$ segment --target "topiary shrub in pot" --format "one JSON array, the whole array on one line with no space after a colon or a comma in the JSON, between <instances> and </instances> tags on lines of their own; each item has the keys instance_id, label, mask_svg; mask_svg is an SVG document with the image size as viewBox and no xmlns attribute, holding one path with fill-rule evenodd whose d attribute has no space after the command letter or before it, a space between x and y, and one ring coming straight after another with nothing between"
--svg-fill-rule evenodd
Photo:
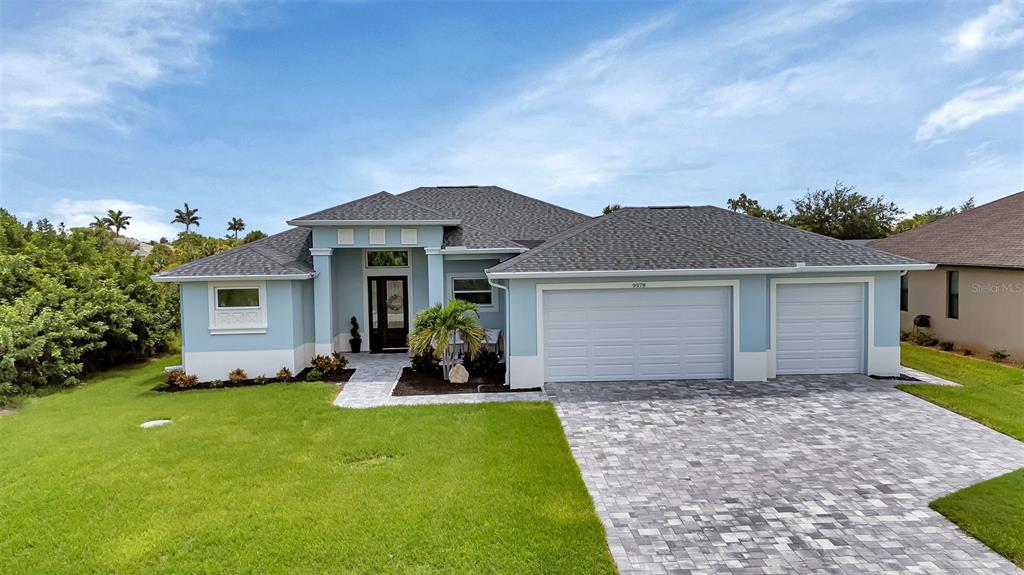
<instances>
[{"instance_id":1,"label":"topiary shrub in pot","mask_svg":"<svg viewBox=\"0 0 1024 575\"><path fill-rule=\"evenodd\" d=\"M361 349L361 338L359 330L359 326L356 317L352 316L350 321L351 325L350 333L351 337L349 341L351 350L354 353L359 353Z\"/></svg>"}]
</instances>

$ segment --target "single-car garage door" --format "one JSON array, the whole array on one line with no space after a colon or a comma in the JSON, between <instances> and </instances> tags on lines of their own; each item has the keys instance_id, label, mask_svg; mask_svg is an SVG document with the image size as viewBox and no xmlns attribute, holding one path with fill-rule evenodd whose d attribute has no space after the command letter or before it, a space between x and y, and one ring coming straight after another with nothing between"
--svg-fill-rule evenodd
<instances>
[{"instance_id":1,"label":"single-car garage door","mask_svg":"<svg viewBox=\"0 0 1024 575\"><path fill-rule=\"evenodd\" d=\"M609 289L543 291L543 346L545 379L552 382L569 381L728 378L731 371L731 291L729 287L689 287L683 288Z\"/></svg>"},{"instance_id":2,"label":"single-car garage door","mask_svg":"<svg viewBox=\"0 0 1024 575\"><path fill-rule=\"evenodd\" d=\"M823 283L819 284L781 284L777 285L776 357L778 374L807 374L858 373L864 371L865 329L865 283Z\"/></svg>"}]
</instances>

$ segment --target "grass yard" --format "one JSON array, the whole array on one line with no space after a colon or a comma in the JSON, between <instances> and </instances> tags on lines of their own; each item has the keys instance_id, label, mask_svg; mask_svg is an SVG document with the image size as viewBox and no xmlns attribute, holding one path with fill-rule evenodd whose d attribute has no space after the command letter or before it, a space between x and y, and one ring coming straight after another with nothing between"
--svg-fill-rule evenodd
<instances>
[{"instance_id":1,"label":"grass yard","mask_svg":"<svg viewBox=\"0 0 1024 575\"><path fill-rule=\"evenodd\" d=\"M0 572L7 573L525 573L613 573L615 569L600 524L551 405L531 403L342 410L329 405L336 390L333 385L300 383L168 394L148 391L162 378L162 368L177 361L172 359L108 373L77 390L28 401L15 413L0 419ZM172 425L142 431L141 421L171 417Z\"/></svg>"},{"instance_id":2,"label":"grass yard","mask_svg":"<svg viewBox=\"0 0 1024 575\"><path fill-rule=\"evenodd\" d=\"M901 389L973 419L1024 442L1024 370L917 346L902 344L902 363L907 366L960 383L962 388L927 385L899 385ZM963 529L1018 565L1024 568L1024 468L948 495L933 502L931 506Z\"/></svg>"}]
</instances>

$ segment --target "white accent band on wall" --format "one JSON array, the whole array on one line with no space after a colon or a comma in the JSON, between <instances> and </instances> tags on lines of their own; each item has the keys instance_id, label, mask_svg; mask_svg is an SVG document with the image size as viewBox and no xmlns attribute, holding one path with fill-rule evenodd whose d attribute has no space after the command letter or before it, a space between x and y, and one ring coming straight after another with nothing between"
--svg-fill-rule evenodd
<instances>
[{"instance_id":1,"label":"white accent band on wall","mask_svg":"<svg viewBox=\"0 0 1024 575\"><path fill-rule=\"evenodd\" d=\"M306 367L311 354L311 344L304 344L292 349L256 350L203 352L182 352L184 370L188 373L197 375L201 381L210 381L216 379L226 380L229 372L236 368L242 368L251 379L258 376L273 377L284 366L296 374Z\"/></svg>"}]
</instances>

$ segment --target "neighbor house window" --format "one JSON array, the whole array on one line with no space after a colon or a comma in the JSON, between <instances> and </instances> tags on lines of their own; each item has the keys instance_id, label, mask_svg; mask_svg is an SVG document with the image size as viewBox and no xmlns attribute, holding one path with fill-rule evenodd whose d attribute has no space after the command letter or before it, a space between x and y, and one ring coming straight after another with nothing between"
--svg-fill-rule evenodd
<instances>
[{"instance_id":1,"label":"neighbor house window","mask_svg":"<svg viewBox=\"0 0 1024 575\"><path fill-rule=\"evenodd\" d=\"M371 250L366 252L366 267L370 268L379 267L409 267L409 250Z\"/></svg>"},{"instance_id":2,"label":"neighbor house window","mask_svg":"<svg viewBox=\"0 0 1024 575\"><path fill-rule=\"evenodd\" d=\"M258 308L260 305L259 288L254 287L250 288L216 288L218 309L235 308Z\"/></svg>"},{"instance_id":3,"label":"neighbor house window","mask_svg":"<svg viewBox=\"0 0 1024 575\"><path fill-rule=\"evenodd\" d=\"M957 319L959 316L959 271L949 271L947 274L947 318Z\"/></svg>"},{"instance_id":4,"label":"neighbor house window","mask_svg":"<svg viewBox=\"0 0 1024 575\"><path fill-rule=\"evenodd\" d=\"M909 307L909 273L906 273L900 277L900 311L908 311Z\"/></svg>"},{"instance_id":5,"label":"neighbor house window","mask_svg":"<svg viewBox=\"0 0 1024 575\"><path fill-rule=\"evenodd\" d=\"M451 277L451 292L452 298L470 302L476 304L481 308L491 308L495 305L493 289L484 275L475 276Z\"/></svg>"}]
</instances>

